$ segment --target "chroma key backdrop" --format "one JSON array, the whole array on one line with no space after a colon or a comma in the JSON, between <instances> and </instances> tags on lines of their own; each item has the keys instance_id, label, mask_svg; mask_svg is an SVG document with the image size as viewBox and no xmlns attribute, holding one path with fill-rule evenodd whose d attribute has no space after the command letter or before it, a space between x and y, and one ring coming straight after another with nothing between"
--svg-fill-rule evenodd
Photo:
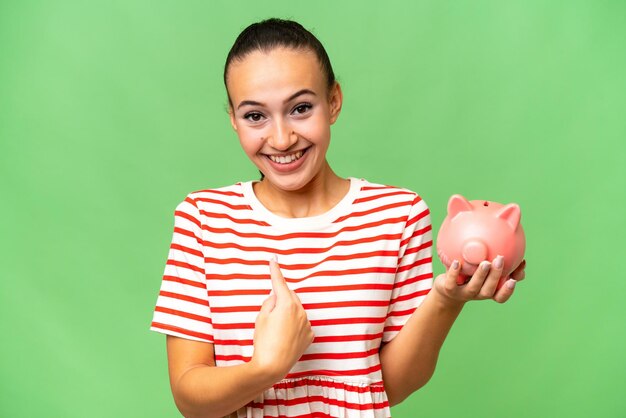
<instances>
[{"instance_id":1,"label":"chroma key backdrop","mask_svg":"<svg viewBox=\"0 0 626 418\"><path fill-rule=\"evenodd\" d=\"M0 417L44 418L179 417L169 387L164 335L148 331L171 239L174 208L189 192L258 178L258 172L245 156L228 121L222 73L227 52L238 33L250 23L269 17L297 19L325 44L344 93L343 111L333 128L328 160L337 173L418 191L430 207L435 238L451 195L520 205L527 241L525 278L505 305L489 301L468 302L445 342L432 381L391 410L393 417L568 418L625 416L626 335L624 331L626 182L626 2L597 0L557 2L531 0L454 2L438 1L185 1L5 1L0 2L0 226L2 265L0 277ZM444 271L441 262L434 258L435 275Z\"/></svg>"}]
</instances>

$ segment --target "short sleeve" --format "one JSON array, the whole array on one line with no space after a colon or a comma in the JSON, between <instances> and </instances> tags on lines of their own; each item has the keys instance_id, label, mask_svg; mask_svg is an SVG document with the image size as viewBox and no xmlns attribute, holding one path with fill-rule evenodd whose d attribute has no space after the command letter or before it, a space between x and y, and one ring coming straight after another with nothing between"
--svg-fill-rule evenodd
<instances>
[{"instance_id":1,"label":"short sleeve","mask_svg":"<svg viewBox=\"0 0 626 418\"><path fill-rule=\"evenodd\" d=\"M174 214L174 229L172 239L152 320L150 330L194 340L213 343L213 331L206 282L200 215L196 202L189 194L176 208Z\"/></svg>"},{"instance_id":2,"label":"short sleeve","mask_svg":"<svg viewBox=\"0 0 626 418\"><path fill-rule=\"evenodd\" d=\"M432 258L432 230L429 207L417 194L412 203L411 209L402 236L398 261L390 303L384 327L382 341L386 343L393 339L401 329L432 288L433 281Z\"/></svg>"}]
</instances>

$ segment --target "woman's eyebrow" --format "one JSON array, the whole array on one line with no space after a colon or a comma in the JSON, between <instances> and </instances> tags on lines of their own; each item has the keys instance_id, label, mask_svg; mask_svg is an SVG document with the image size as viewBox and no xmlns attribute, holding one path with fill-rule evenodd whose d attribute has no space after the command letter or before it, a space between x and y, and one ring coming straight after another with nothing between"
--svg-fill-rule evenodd
<instances>
[{"instance_id":1,"label":"woman's eyebrow","mask_svg":"<svg viewBox=\"0 0 626 418\"><path fill-rule=\"evenodd\" d=\"M296 98L302 95L306 94L310 94L314 96L316 96L316 95L312 90L306 89L302 89L292 95L283 102L283 103L287 103ZM241 102L240 102L237 108L238 109L246 105L261 106L265 106L264 104L256 101L250 100L245 100Z\"/></svg>"}]
</instances>

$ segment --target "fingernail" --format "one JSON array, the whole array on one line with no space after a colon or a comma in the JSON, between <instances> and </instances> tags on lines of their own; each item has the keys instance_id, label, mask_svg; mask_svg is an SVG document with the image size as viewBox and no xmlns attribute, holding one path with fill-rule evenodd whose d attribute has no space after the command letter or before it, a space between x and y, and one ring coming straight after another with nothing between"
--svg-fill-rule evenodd
<instances>
[{"instance_id":1,"label":"fingernail","mask_svg":"<svg viewBox=\"0 0 626 418\"><path fill-rule=\"evenodd\" d=\"M451 265L451 267L454 271L455 270L459 267L459 263L458 260L454 260Z\"/></svg>"},{"instance_id":2,"label":"fingernail","mask_svg":"<svg viewBox=\"0 0 626 418\"><path fill-rule=\"evenodd\" d=\"M277 262L277 257L274 253L270 259L272 261Z\"/></svg>"},{"instance_id":3,"label":"fingernail","mask_svg":"<svg viewBox=\"0 0 626 418\"><path fill-rule=\"evenodd\" d=\"M489 262L485 262L483 263L481 268L485 271L489 270L490 268L490 264Z\"/></svg>"},{"instance_id":4,"label":"fingernail","mask_svg":"<svg viewBox=\"0 0 626 418\"><path fill-rule=\"evenodd\" d=\"M498 269L502 268L503 264L503 256L499 255L498 255L494 261L494 263L493 264L496 269Z\"/></svg>"},{"instance_id":5,"label":"fingernail","mask_svg":"<svg viewBox=\"0 0 626 418\"><path fill-rule=\"evenodd\" d=\"M507 288L512 289L514 289L517 282L517 281L513 279L509 279L506 283Z\"/></svg>"}]
</instances>

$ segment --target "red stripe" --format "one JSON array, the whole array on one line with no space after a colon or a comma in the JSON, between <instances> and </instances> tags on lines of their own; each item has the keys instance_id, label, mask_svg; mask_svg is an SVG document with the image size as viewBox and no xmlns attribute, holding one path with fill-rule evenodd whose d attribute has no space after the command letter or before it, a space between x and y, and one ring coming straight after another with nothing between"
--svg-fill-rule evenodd
<instances>
[{"instance_id":1,"label":"red stripe","mask_svg":"<svg viewBox=\"0 0 626 418\"><path fill-rule=\"evenodd\" d=\"M349 285L325 286L303 287L296 289L296 293L311 293L322 292L341 291L364 290L390 290L394 287L392 284L373 283L371 284L359 284ZM215 296L219 297L226 296L237 296L260 295L264 295L269 296L270 289L238 289L234 290L209 290L208 293L211 296Z\"/></svg>"},{"instance_id":2,"label":"red stripe","mask_svg":"<svg viewBox=\"0 0 626 418\"><path fill-rule=\"evenodd\" d=\"M417 230L415 230L413 234L409 237L406 238L401 241L400 246L401 247L402 247L408 243L412 238L417 237L424 234L432 229L432 227L430 224L425 227L421 229Z\"/></svg>"},{"instance_id":3,"label":"red stripe","mask_svg":"<svg viewBox=\"0 0 626 418\"><path fill-rule=\"evenodd\" d=\"M245 246L229 242L227 243L216 243L209 241L203 241L204 246L212 248L236 248L246 252L261 251L268 252L268 258L270 254L284 255L293 254L308 254L323 253L327 252L333 248L339 246L347 246L364 243L368 243L383 240L394 240L400 237L402 234L385 234L377 236L368 237L352 240L337 241L329 247L321 248L311 248L307 247L303 248L297 248L286 250L268 247L256 246L258 247Z\"/></svg>"},{"instance_id":4,"label":"red stripe","mask_svg":"<svg viewBox=\"0 0 626 418\"><path fill-rule=\"evenodd\" d=\"M201 227L201 225L200 221L191 215L185 212L181 211L175 211L174 214L175 218L177 216L188 220L196 225L196 226Z\"/></svg>"},{"instance_id":5,"label":"red stripe","mask_svg":"<svg viewBox=\"0 0 626 418\"><path fill-rule=\"evenodd\" d=\"M288 283L298 283L309 278L321 276L337 277L356 274L375 273L386 273L391 274L395 273L396 269L392 267L368 267L366 268L340 270L329 270L317 271L301 278L291 278L283 275L285 279ZM206 276L207 280L228 280L235 279L258 280L270 280L270 274L246 274L236 273L234 274L225 274L221 275L215 274L207 274Z\"/></svg>"},{"instance_id":6,"label":"red stripe","mask_svg":"<svg viewBox=\"0 0 626 418\"><path fill-rule=\"evenodd\" d=\"M352 217L358 217L380 212L390 209L395 208L412 205L410 201L399 202L380 206L367 210L363 211L353 212L347 215L345 215L332 222L334 223L338 223L343 221Z\"/></svg>"},{"instance_id":7,"label":"red stripe","mask_svg":"<svg viewBox=\"0 0 626 418\"><path fill-rule=\"evenodd\" d=\"M224 290L215 290L211 289L207 292L210 297L238 296L243 296L262 295L269 296L270 289L246 289Z\"/></svg>"},{"instance_id":8,"label":"red stripe","mask_svg":"<svg viewBox=\"0 0 626 418\"><path fill-rule=\"evenodd\" d=\"M214 357L216 361L238 361L249 362L251 359L251 357L240 355L232 354L234 355L227 355L215 354Z\"/></svg>"},{"instance_id":9,"label":"red stripe","mask_svg":"<svg viewBox=\"0 0 626 418\"><path fill-rule=\"evenodd\" d=\"M413 293L402 295L394 299L391 299L390 304L390 305L399 302L418 297L427 295L431 289L424 289L426 290L421 290Z\"/></svg>"},{"instance_id":10,"label":"red stripe","mask_svg":"<svg viewBox=\"0 0 626 418\"><path fill-rule=\"evenodd\" d=\"M177 332L181 334L187 335L195 337L202 339L208 340L213 343L213 336L209 334L201 333L189 330L175 326L156 322L153 321L151 324L152 327L161 329L166 330Z\"/></svg>"},{"instance_id":11,"label":"red stripe","mask_svg":"<svg viewBox=\"0 0 626 418\"><path fill-rule=\"evenodd\" d=\"M282 399L277 399L265 398L263 403L252 402L247 405L249 406L262 409L267 405L278 406L278 405L287 407L305 404L310 404L318 402L347 409L358 410L363 410L380 409L388 406L388 401L380 402L378 403L364 404L348 402L344 400L334 399L319 395L306 395L300 398ZM303 416L311 417L310 413Z\"/></svg>"},{"instance_id":12,"label":"red stripe","mask_svg":"<svg viewBox=\"0 0 626 418\"><path fill-rule=\"evenodd\" d=\"M176 266L176 267L188 269L193 271L198 272L204 275L205 273L204 269L195 265L188 263L187 263L180 261L168 259L166 263L166 265Z\"/></svg>"},{"instance_id":13,"label":"red stripe","mask_svg":"<svg viewBox=\"0 0 626 418\"><path fill-rule=\"evenodd\" d=\"M298 293L321 292L338 291L365 290L389 290L394 286L390 284L376 283L370 284L363 284L345 285L325 286L305 287L299 288L295 291Z\"/></svg>"},{"instance_id":14,"label":"red stripe","mask_svg":"<svg viewBox=\"0 0 626 418\"><path fill-rule=\"evenodd\" d=\"M345 359L364 358L369 357L373 355L377 355L379 351L379 347L363 352L354 352L332 353L316 353L306 354L300 357L299 361L303 361L323 359L336 360L341 359Z\"/></svg>"},{"instance_id":15,"label":"red stripe","mask_svg":"<svg viewBox=\"0 0 626 418\"><path fill-rule=\"evenodd\" d=\"M298 415L284 415L280 414L275 416L273 415L268 415L264 414L262 418L334 418L330 415L322 412L311 412L306 414ZM251 408L253 404L249 404ZM261 406L260 409L264 409Z\"/></svg>"},{"instance_id":16,"label":"red stripe","mask_svg":"<svg viewBox=\"0 0 626 418\"><path fill-rule=\"evenodd\" d=\"M432 246L432 240L431 240L421 244L418 246L410 248L405 250L403 257L409 254L421 251L421 250L426 249Z\"/></svg>"},{"instance_id":17,"label":"red stripe","mask_svg":"<svg viewBox=\"0 0 626 418\"><path fill-rule=\"evenodd\" d=\"M178 250L179 251L199 257L204 257L202 251L198 250L188 247L172 242L171 246L170 244L170 249Z\"/></svg>"},{"instance_id":18,"label":"red stripe","mask_svg":"<svg viewBox=\"0 0 626 418\"><path fill-rule=\"evenodd\" d=\"M301 372L291 373L287 374L285 378L296 378L304 376L316 375L327 376L346 376L365 375L376 372L381 370L381 366L382 365L378 364L367 368L348 370L330 370L322 369L310 370Z\"/></svg>"},{"instance_id":19,"label":"red stripe","mask_svg":"<svg viewBox=\"0 0 626 418\"><path fill-rule=\"evenodd\" d=\"M389 302L388 300L364 300L362 301L343 301L333 302L305 303L301 305L306 309L324 309L342 307L360 307L383 306L387 306ZM254 312L260 311L260 306L226 306L224 307L211 307L211 311L218 313Z\"/></svg>"},{"instance_id":20,"label":"red stripe","mask_svg":"<svg viewBox=\"0 0 626 418\"><path fill-rule=\"evenodd\" d=\"M174 227L174 234L178 234L190 237L190 238L194 238L201 245L203 241L199 238L192 232L179 227Z\"/></svg>"},{"instance_id":21,"label":"red stripe","mask_svg":"<svg viewBox=\"0 0 626 418\"><path fill-rule=\"evenodd\" d=\"M375 200L386 197L397 195L414 195L414 193L413 192L403 191L398 191L380 194L357 199L354 200L354 203L360 203Z\"/></svg>"},{"instance_id":22,"label":"red stripe","mask_svg":"<svg viewBox=\"0 0 626 418\"><path fill-rule=\"evenodd\" d=\"M364 358L378 354L380 348L375 348L370 350L362 352L333 353L314 353L302 355L299 361L305 361L322 359L335 360L345 359ZM251 357L240 355L225 355L215 354L215 360L230 361L238 361L236 360L247 362L251 360Z\"/></svg>"},{"instance_id":23,"label":"red stripe","mask_svg":"<svg viewBox=\"0 0 626 418\"><path fill-rule=\"evenodd\" d=\"M417 215L409 220L406 225L406 229L407 228L417 222L421 219L429 215L429 213L430 213L428 208L427 208L421 212ZM414 204L418 202L422 199L416 199L416 201L414 201Z\"/></svg>"},{"instance_id":24,"label":"red stripe","mask_svg":"<svg viewBox=\"0 0 626 418\"><path fill-rule=\"evenodd\" d=\"M395 289L414 283L418 281L430 279L434 276L432 272L428 272L428 273L421 274L404 280L403 281L394 283L393 288Z\"/></svg>"},{"instance_id":25,"label":"red stripe","mask_svg":"<svg viewBox=\"0 0 626 418\"><path fill-rule=\"evenodd\" d=\"M409 309L401 311L395 311L389 312L387 316L389 317L396 316L404 316L413 314L413 313L416 309L416 307L414 307Z\"/></svg>"},{"instance_id":26,"label":"red stripe","mask_svg":"<svg viewBox=\"0 0 626 418\"><path fill-rule=\"evenodd\" d=\"M155 311L186 318L194 320L211 324L211 318L182 311L164 307L160 306L156 306Z\"/></svg>"},{"instance_id":27,"label":"red stripe","mask_svg":"<svg viewBox=\"0 0 626 418\"><path fill-rule=\"evenodd\" d=\"M225 213L214 212L210 212L202 210L199 210L201 214L209 218L218 218L227 219L235 223L240 224L251 224L263 226L269 226L271 225L265 222L247 218L235 218Z\"/></svg>"},{"instance_id":28,"label":"red stripe","mask_svg":"<svg viewBox=\"0 0 626 418\"><path fill-rule=\"evenodd\" d=\"M342 307L350 307L381 306L388 306L389 302L388 300L364 300L360 301L346 301L330 302L310 303L306 303L301 305L306 309L324 309Z\"/></svg>"},{"instance_id":29,"label":"red stripe","mask_svg":"<svg viewBox=\"0 0 626 418\"><path fill-rule=\"evenodd\" d=\"M362 334L350 335L328 336L318 336L314 337L313 343L329 343L336 342L359 341L368 341L375 340L382 337L382 333L378 333L374 334Z\"/></svg>"},{"instance_id":30,"label":"red stripe","mask_svg":"<svg viewBox=\"0 0 626 418\"><path fill-rule=\"evenodd\" d=\"M175 276L168 275L164 275L163 280L175 282L195 287L202 288L206 288L205 284L191 280L186 279Z\"/></svg>"},{"instance_id":31,"label":"red stripe","mask_svg":"<svg viewBox=\"0 0 626 418\"><path fill-rule=\"evenodd\" d=\"M217 345L232 346L230 345L239 346L252 346L253 344L253 340L236 340L230 339L232 340L220 339L215 339L215 344Z\"/></svg>"},{"instance_id":32,"label":"red stripe","mask_svg":"<svg viewBox=\"0 0 626 418\"><path fill-rule=\"evenodd\" d=\"M398 267L395 273L399 273L404 271L413 269L415 267L422 265L427 264L432 262L432 257L425 257L427 258L420 259L410 264Z\"/></svg>"},{"instance_id":33,"label":"red stripe","mask_svg":"<svg viewBox=\"0 0 626 418\"><path fill-rule=\"evenodd\" d=\"M376 186L362 186L361 189L362 191L375 190L393 189L397 189L397 187L396 186L388 185L380 185Z\"/></svg>"},{"instance_id":34,"label":"red stripe","mask_svg":"<svg viewBox=\"0 0 626 418\"><path fill-rule=\"evenodd\" d=\"M227 196L231 196L243 198L243 194L232 191L226 191L214 189L202 189L204 190L200 190L193 192L193 194L200 193L212 193Z\"/></svg>"},{"instance_id":35,"label":"red stripe","mask_svg":"<svg viewBox=\"0 0 626 418\"><path fill-rule=\"evenodd\" d=\"M184 201L189 203L195 207L197 209L198 209L197 204L195 200L196 199L191 198L188 194L184 200Z\"/></svg>"},{"instance_id":36,"label":"red stripe","mask_svg":"<svg viewBox=\"0 0 626 418\"><path fill-rule=\"evenodd\" d=\"M208 198L199 197L195 200L203 202L210 203L211 203L227 207L234 210L252 210L250 206L246 204L242 205L235 205L219 200Z\"/></svg>"},{"instance_id":37,"label":"red stripe","mask_svg":"<svg viewBox=\"0 0 626 418\"><path fill-rule=\"evenodd\" d=\"M310 320L311 326L318 326L341 325L351 324L370 323L382 323L385 321L385 317L358 317L354 318L341 318L317 320ZM255 329L255 322L251 323L214 323L213 325L214 329Z\"/></svg>"},{"instance_id":38,"label":"red stripe","mask_svg":"<svg viewBox=\"0 0 626 418\"><path fill-rule=\"evenodd\" d=\"M212 233L221 234L229 233L242 238L259 238L274 241L280 241L292 239L311 238L333 238L344 232L350 232L357 231L383 225L405 222L406 217L398 217L394 218L389 218L359 225L345 227L333 232L301 232L278 235L270 235L253 232L240 232L230 228L216 228L203 224L202 229Z\"/></svg>"},{"instance_id":39,"label":"red stripe","mask_svg":"<svg viewBox=\"0 0 626 418\"><path fill-rule=\"evenodd\" d=\"M208 301L204 299L196 298L191 296L165 291L164 292L163 290L159 292L159 295L166 297L182 300L201 305L205 307L208 307Z\"/></svg>"},{"instance_id":40,"label":"red stripe","mask_svg":"<svg viewBox=\"0 0 626 418\"><path fill-rule=\"evenodd\" d=\"M305 386L316 386L340 389L351 392L366 393L372 392L376 393L384 391L383 381L373 383L369 386L361 386L353 385L347 382L328 380L321 380L313 378L303 378L298 380L284 381L280 381L273 386L274 388L283 389L288 389Z\"/></svg>"},{"instance_id":41,"label":"red stripe","mask_svg":"<svg viewBox=\"0 0 626 418\"><path fill-rule=\"evenodd\" d=\"M379 250L374 251L342 255L334 255L326 257L316 263L300 264L289 264L279 263L281 270L295 270L310 269L316 267L325 262L333 260L352 260L362 258L374 257L378 256L383 257L387 256L391 257L399 255L397 251L392 251ZM254 265L260 265L269 266L269 261L265 260L249 260L238 258L217 259L219 258L205 257L205 263L210 263L224 265L231 264Z\"/></svg>"},{"instance_id":42,"label":"red stripe","mask_svg":"<svg viewBox=\"0 0 626 418\"><path fill-rule=\"evenodd\" d=\"M327 336L315 336L313 343L330 343L354 341L371 341L382 338L383 332L373 334L363 334L349 335ZM215 344L219 345L252 346L254 341L251 339L246 340L224 339L215 339Z\"/></svg>"},{"instance_id":43,"label":"red stripe","mask_svg":"<svg viewBox=\"0 0 626 418\"><path fill-rule=\"evenodd\" d=\"M401 331L401 330L403 327L403 325L398 325L396 326L389 326L384 328L384 333L394 332Z\"/></svg>"}]
</instances>

